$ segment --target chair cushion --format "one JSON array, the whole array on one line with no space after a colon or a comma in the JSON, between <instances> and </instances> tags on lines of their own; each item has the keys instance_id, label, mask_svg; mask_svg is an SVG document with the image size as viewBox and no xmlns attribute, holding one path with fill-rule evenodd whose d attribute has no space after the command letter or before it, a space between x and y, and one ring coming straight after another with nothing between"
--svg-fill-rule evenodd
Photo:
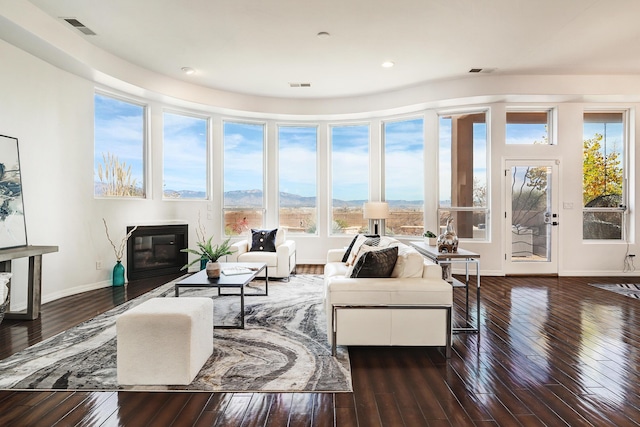
<instances>
[{"instance_id":1,"label":"chair cushion","mask_svg":"<svg viewBox=\"0 0 640 427\"><path fill-rule=\"evenodd\" d=\"M267 230L252 229L251 231L252 235L250 251L269 252L276 252L276 235L279 229Z\"/></svg>"}]
</instances>

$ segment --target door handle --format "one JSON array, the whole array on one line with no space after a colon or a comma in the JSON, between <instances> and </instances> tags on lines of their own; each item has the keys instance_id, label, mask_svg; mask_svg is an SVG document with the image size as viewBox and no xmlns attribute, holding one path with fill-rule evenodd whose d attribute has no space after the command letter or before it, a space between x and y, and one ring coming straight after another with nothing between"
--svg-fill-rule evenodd
<instances>
[{"instance_id":1,"label":"door handle","mask_svg":"<svg viewBox=\"0 0 640 427\"><path fill-rule=\"evenodd\" d=\"M559 223L555 221L550 224L553 226L557 226Z\"/></svg>"}]
</instances>

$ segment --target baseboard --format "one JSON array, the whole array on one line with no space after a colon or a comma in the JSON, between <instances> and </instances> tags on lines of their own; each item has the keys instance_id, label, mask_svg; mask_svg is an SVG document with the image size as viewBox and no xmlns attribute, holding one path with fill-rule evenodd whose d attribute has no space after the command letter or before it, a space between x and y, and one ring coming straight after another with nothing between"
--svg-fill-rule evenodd
<instances>
[{"instance_id":1,"label":"baseboard","mask_svg":"<svg viewBox=\"0 0 640 427\"><path fill-rule=\"evenodd\" d=\"M42 296L42 303L45 303L53 301L69 296L93 290L109 287L111 286L111 280L104 281L88 284L75 287L69 289L65 289L57 292L47 294ZM22 308L22 309L26 309L26 306Z\"/></svg>"},{"instance_id":2,"label":"baseboard","mask_svg":"<svg viewBox=\"0 0 640 427\"><path fill-rule=\"evenodd\" d=\"M599 277L605 276L612 277L622 277L626 276L633 277L640 276L640 267L634 271L627 272L619 271L583 271L585 270L577 271L561 271L557 274L560 276L565 276L569 277L573 276L578 277L590 277L588 276Z\"/></svg>"}]
</instances>

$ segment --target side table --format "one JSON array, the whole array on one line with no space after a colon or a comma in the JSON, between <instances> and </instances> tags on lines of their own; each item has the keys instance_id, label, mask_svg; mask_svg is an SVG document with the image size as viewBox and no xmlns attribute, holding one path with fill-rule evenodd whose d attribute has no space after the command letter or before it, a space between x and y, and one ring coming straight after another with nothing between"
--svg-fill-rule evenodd
<instances>
[{"instance_id":1,"label":"side table","mask_svg":"<svg viewBox=\"0 0 640 427\"><path fill-rule=\"evenodd\" d=\"M13 312L7 311L4 318L8 319L31 320L38 319L41 305L42 255L48 253L58 252L58 246L24 246L14 248L0 249L0 272L11 272L11 260L19 258L29 258L28 262L27 305L27 310L20 312Z\"/></svg>"},{"instance_id":2,"label":"side table","mask_svg":"<svg viewBox=\"0 0 640 427\"><path fill-rule=\"evenodd\" d=\"M438 251L436 246L431 246L423 242L414 241L409 243L421 254L442 267L443 275L443 279L451 283L454 289L464 287L466 292L465 309L465 316L466 324L462 327L453 327L453 333L479 333L480 325L480 258L479 254L459 248L457 252L449 253ZM470 265L474 265L476 272L476 317L475 325L469 324L469 285L470 273L469 269ZM453 263L463 263L465 267L465 281L463 282L453 277L451 273Z\"/></svg>"}]
</instances>

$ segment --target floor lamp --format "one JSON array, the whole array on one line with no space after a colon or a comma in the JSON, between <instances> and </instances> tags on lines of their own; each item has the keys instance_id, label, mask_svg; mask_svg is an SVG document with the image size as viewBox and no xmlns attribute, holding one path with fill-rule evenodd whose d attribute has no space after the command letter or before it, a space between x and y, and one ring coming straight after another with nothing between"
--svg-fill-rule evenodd
<instances>
[{"instance_id":1,"label":"floor lamp","mask_svg":"<svg viewBox=\"0 0 640 427\"><path fill-rule=\"evenodd\" d=\"M374 233L377 234L384 235L384 228L382 229L382 233L379 233L379 227L378 227L380 220L385 219L389 217L389 208L388 203L384 202L365 202L363 208L363 218L375 221L374 222Z\"/></svg>"}]
</instances>

